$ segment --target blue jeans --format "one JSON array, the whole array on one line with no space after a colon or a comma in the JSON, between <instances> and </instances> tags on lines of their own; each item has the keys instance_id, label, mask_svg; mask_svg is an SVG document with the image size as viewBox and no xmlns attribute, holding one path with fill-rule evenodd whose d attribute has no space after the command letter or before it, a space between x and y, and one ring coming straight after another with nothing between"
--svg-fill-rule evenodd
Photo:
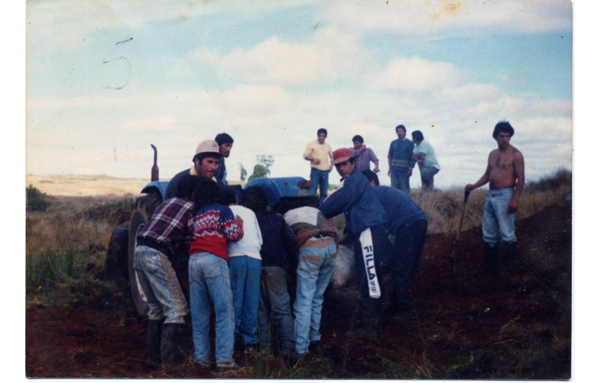
<instances>
[{"instance_id":1,"label":"blue jeans","mask_svg":"<svg viewBox=\"0 0 600 383\"><path fill-rule=\"evenodd\" d=\"M484 208L482 227L484 241L493 247L501 237L503 242L516 242L514 221L515 217L515 213L508 213L508 208L515 192L513 188L507 188L496 190L489 190L486 197Z\"/></svg>"},{"instance_id":2,"label":"blue jeans","mask_svg":"<svg viewBox=\"0 0 600 383\"><path fill-rule=\"evenodd\" d=\"M422 187L423 190L433 190L434 188L434 177L439 171L440 170L432 166L430 166L425 168L421 167L420 168L421 179Z\"/></svg>"},{"instance_id":3,"label":"blue jeans","mask_svg":"<svg viewBox=\"0 0 600 383\"><path fill-rule=\"evenodd\" d=\"M236 256L230 257L229 266L231 282L231 288L233 295L233 304L235 315L235 322L234 341L239 333L245 345L258 343L257 326L257 314L259 303L261 268L261 260L246 256Z\"/></svg>"},{"instance_id":4,"label":"blue jeans","mask_svg":"<svg viewBox=\"0 0 600 383\"><path fill-rule=\"evenodd\" d=\"M337 252L336 244L332 243L324 247L301 247L299 253L299 260L297 270L297 291L294 309L295 319L294 324L296 344L296 353L300 355L308 352L309 342L315 341L319 341L321 337L319 333L323 295L327 287L335 267L335 258L331 257Z\"/></svg>"},{"instance_id":5,"label":"blue jeans","mask_svg":"<svg viewBox=\"0 0 600 383\"><path fill-rule=\"evenodd\" d=\"M398 299L400 311L405 311L413 309L414 305L411 288L413 282L417 271L424 246L427 229L427 220L419 220L408 226L402 224L398 229L394 238L392 265L391 269L394 285Z\"/></svg>"},{"instance_id":6,"label":"blue jeans","mask_svg":"<svg viewBox=\"0 0 600 383\"><path fill-rule=\"evenodd\" d=\"M322 171L315 168L311 168L310 179L313 184L310 190L310 194L316 194L317 188L321 189L320 190L320 202L322 203L327 197L328 189L329 185L328 181L329 171Z\"/></svg>"},{"instance_id":7,"label":"blue jeans","mask_svg":"<svg viewBox=\"0 0 600 383\"><path fill-rule=\"evenodd\" d=\"M228 264L224 259L210 253L202 252L190 256L189 266L190 301L191 311L195 361L203 365L209 365L210 357L209 324L212 307L214 304L215 316L215 331L216 335L215 344L216 349L215 354L217 363L227 363L233 361L234 335L234 317L233 302Z\"/></svg>"},{"instance_id":8,"label":"blue jeans","mask_svg":"<svg viewBox=\"0 0 600 383\"><path fill-rule=\"evenodd\" d=\"M408 169L400 171L396 170L392 170L390 174L391 176L391 186L400 190L407 194L410 194L410 179L408 175L407 176Z\"/></svg>"},{"instance_id":9,"label":"blue jeans","mask_svg":"<svg viewBox=\"0 0 600 383\"><path fill-rule=\"evenodd\" d=\"M136 276L143 291L147 298L149 309L148 316L150 320L161 320L165 318L165 323L177 323L181 324L185 323L185 317L189 311L187 303L182 290L178 282L177 277L169 259L166 255L151 247L141 245L136 247L134 258L134 267Z\"/></svg>"},{"instance_id":10,"label":"blue jeans","mask_svg":"<svg viewBox=\"0 0 600 383\"><path fill-rule=\"evenodd\" d=\"M290 299L287 289L286 273L283 268L276 266L268 266L262 268L262 272L260 290L260 300L258 314L260 329L260 338L263 349L267 350L271 339L273 338L269 330L272 321L279 337L283 351L292 352L294 348L293 331L293 322Z\"/></svg>"}]
</instances>

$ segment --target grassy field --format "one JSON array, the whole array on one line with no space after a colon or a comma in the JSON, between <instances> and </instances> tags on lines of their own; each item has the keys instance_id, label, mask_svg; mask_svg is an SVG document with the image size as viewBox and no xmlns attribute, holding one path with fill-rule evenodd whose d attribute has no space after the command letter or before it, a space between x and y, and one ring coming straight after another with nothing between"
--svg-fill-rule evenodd
<instances>
[{"instance_id":1,"label":"grassy field","mask_svg":"<svg viewBox=\"0 0 600 383\"><path fill-rule=\"evenodd\" d=\"M102 176L93 177L67 176L44 177L28 176L28 208L26 222L26 297L28 310L36 310L42 307L87 307L105 314L132 307L131 299L113 282L105 277L104 262L112 229L121 226L127 228L135 196L147 181L118 179ZM426 213L429 223L429 232L431 236L455 233L457 221L463 203L463 190L455 189L425 193L415 189L410 196ZM551 205L565 205L565 198L571 194L571 172L561 171L544 179L528 184L521 200L517 218L526 218ZM318 360L303 369L282 369L277 359L256 362L255 375L242 377L313 378L332 375L332 365L326 360ZM418 377L423 378L440 377L440 371L456 369L453 365L443 366L435 365L435 373L426 373L433 367L426 359L418 363L412 362L399 365L388 364L394 368L372 378L403 378ZM478 227L481 223L481 214L486 190L477 190L470 195L462 230ZM333 219L338 228L344 225L343 215ZM122 319L119 325L127 326L128 319ZM385 354L383 349L376 352ZM408 367L412 372L403 371Z\"/></svg>"}]
</instances>

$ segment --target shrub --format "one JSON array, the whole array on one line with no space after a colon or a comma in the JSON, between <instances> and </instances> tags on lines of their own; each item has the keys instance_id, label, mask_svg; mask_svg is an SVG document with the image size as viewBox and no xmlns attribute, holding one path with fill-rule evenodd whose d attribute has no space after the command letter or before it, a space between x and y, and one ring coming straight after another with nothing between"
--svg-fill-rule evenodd
<instances>
[{"instance_id":1,"label":"shrub","mask_svg":"<svg viewBox=\"0 0 600 383\"><path fill-rule=\"evenodd\" d=\"M45 211L50 203L46 199L46 195L31 185L26 188L26 211Z\"/></svg>"},{"instance_id":2,"label":"shrub","mask_svg":"<svg viewBox=\"0 0 600 383\"><path fill-rule=\"evenodd\" d=\"M49 288L53 287L59 282L73 277L75 268L75 251L71 248L64 253L48 250L39 254L27 254L26 259L26 286L27 292L38 291L44 288Z\"/></svg>"}]
</instances>

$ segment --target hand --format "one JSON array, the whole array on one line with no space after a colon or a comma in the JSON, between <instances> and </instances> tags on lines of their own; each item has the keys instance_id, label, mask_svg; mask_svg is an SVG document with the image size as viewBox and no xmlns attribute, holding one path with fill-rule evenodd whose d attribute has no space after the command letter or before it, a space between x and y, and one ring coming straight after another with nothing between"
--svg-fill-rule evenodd
<instances>
[{"instance_id":1,"label":"hand","mask_svg":"<svg viewBox=\"0 0 600 383\"><path fill-rule=\"evenodd\" d=\"M391 173L391 169L389 169L387 174L389 177Z\"/></svg>"},{"instance_id":2,"label":"hand","mask_svg":"<svg viewBox=\"0 0 600 383\"><path fill-rule=\"evenodd\" d=\"M373 170L374 173L376 173L380 172L380 169L377 167L376 166Z\"/></svg>"},{"instance_id":3,"label":"hand","mask_svg":"<svg viewBox=\"0 0 600 383\"><path fill-rule=\"evenodd\" d=\"M242 228L243 228L243 219L238 215L236 215L235 218L236 223Z\"/></svg>"},{"instance_id":4,"label":"hand","mask_svg":"<svg viewBox=\"0 0 600 383\"><path fill-rule=\"evenodd\" d=\"M512 200L511 201L508 208L508 212L511 213L511 214L516 212L518 207L518 201Z\"/></svg>"},{"instance_id":5,"label":"hand","mask_svg":"<svg viewBox=\"0 0 600 383\"><path fill-rule=\"evenodd\" d=\"M316 164L320 164L321 161L317 158L312 158L312 161Z\"/></svg>"},{"instance_id":6,"label":"hand","mask_svg":"<svg viewBox=\"0 0 600 383\"><path fill-rule=\"evenodd\" d=\"M468 184L465 186L465 190L470 192L471 191L475 189L474 185L472 184Z\"/></svg>"},{"instance_id":7,"label":"hand","mask_svg":"<svg viewBox=\"0 0 600 383\"><path fill-rule=\"evenodd\" d=\"M332 164L329 168L328 172L331 172L333 168Z\"/></svg>"},{"instance_id":8,"label":"hand","mask_svg":"<svg viewBox=\"0 0 600 383\"><path fill-rule=\"evenodd\" d=\"M410 177L412 176L412 168L409 168L408 173L407 171L407 176Z\"/></svg>"}]
</instances>

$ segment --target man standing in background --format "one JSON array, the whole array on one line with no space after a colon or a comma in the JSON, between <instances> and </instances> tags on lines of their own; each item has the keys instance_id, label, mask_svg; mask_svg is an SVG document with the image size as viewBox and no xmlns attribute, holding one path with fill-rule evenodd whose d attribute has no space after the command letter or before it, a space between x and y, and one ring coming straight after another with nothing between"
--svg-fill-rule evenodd
<instances>
[{"instance_id":1,"label":"man standing in background","mask_svg":"<svg viewBox=\"0 0 600 383\"><path fill-rule=\"evenodd\" d=\"M439 172L440 168L434 149L428 141L424 140L423 134L418 130L411 133L415 145L413 155L419 166L421 176L422 188L424 190L434 190L434 175Z\"/></svg>"},{"instance_id":2,"label":"man standing in background","mask_svg":"<svg viewBox=\"0 0 600 383\"><path fill-rule=\"evenodd\" d=\"M219 180L224 184L228 186L227 179L227 173L225 163L225 158L229 157L232 147L234 141L232 137L226 133L219 133L215 138L215 140L219 146L219 150L222 155L219 163L219 167L215 176Z\"/></svg>"},{"instance_id":3,"label":"man standing in background","mask_svg":"<svg viewBox=\"0 0 600 383\"><path fill-rule=\"evenodd\" d=\"M412 168L414 167L415 163L413 156L414 143L406 138L406 129L403 124L396 127L396 132L398 139L393 141L390 145L388 156L388 162L389 166L388 175L391 176L391 186L401 190L407 194L410 194L410 187L409 178L412 174Z\"/></svg>"},{"instance_id":4,"label":"man standing in background","mask_svg":"<svg viewBox=\"0 0 600 383\"><path fill-rule=\"evenodd\" d=\"M352 153L356 160L356 168L359 172L363 172L365 170L370 170L370 162L372 162L376 165L372 172L379 173L379 162L377 157L372 149L366 147L363 137L359 135L355 135L352 139L353 144Z\"/></svg>"},{"instance_id":5,"label":"man standing in background","mask_svg":"<svg viewBox=\"0 0 600 383\"><path fill-rule=\"evenodd\" d=\"M320 202L322 203L327 197L328 187L329 189L328 177L333 167L329 164L333 157L333 152L329 144L324 142L327 136L327 130L323 128L320 128L317 133L318 139L309 143L305 151L303 156L306 160L311 161L311 170L310 179L313 184L310 192L315 194L318 186L320 190Z\"/></svg>"}]
</instances>

